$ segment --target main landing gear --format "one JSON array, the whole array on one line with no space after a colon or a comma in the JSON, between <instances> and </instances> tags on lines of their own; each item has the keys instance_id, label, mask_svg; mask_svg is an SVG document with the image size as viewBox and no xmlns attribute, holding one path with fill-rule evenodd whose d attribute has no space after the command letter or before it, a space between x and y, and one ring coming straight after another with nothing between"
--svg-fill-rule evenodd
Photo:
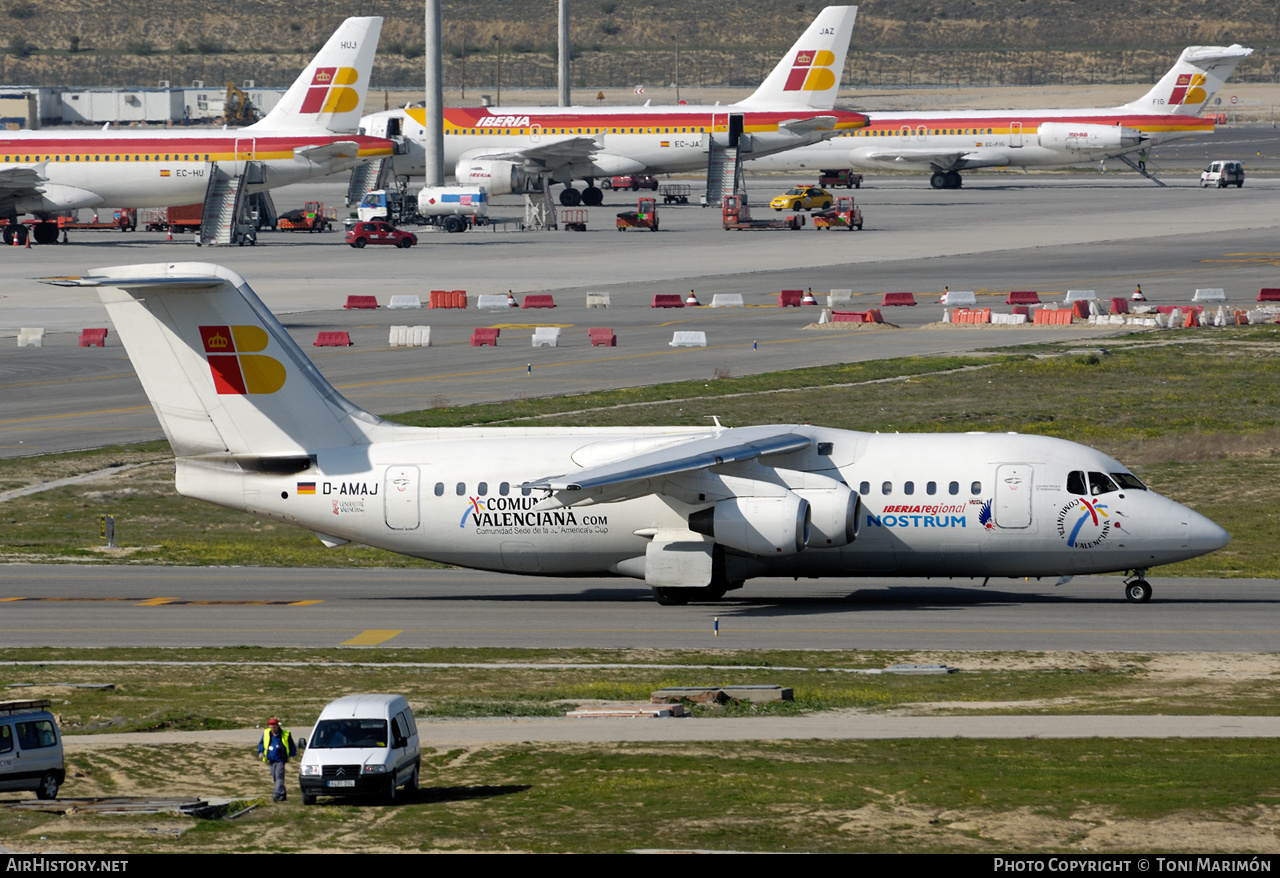
<instances>
[{"instance_id":1,"label":"main landing gear","mask_svg":"<svg viewBox=\"0 0 1280 878\"><path fill-rule=\"evenodd\" d=\"M588 186L581 192L573 187L572 182L566 184L564 190L560 193L559 198L561 205L567 207L574 207L584 204L588 206L600 206L603 202L603 191L594 185L594 181L587 180Z\"/></svg>"},{"instance_id":2,"label":"main landing gear","mask_svg":"<svg viewBox=\"0 0 1280 878\"><path fill-rule=\"evenodd\" d=\"M1152 595L1152 588L1145 578L1146 569L1134 570L1135 578L1125 581L1125 594L1127 601L1135 603L1144 603L1149 601Z\"/></svg>"},{"instance_id":3,"label":"main landing gear","mask_svg":"<svg viewBox=\"0 0 1280 878\"><path fill-rule=\"evenodd\" d=\"M962 187L962 177L957 171L947 171L945 172L934 172L930 179L930 183L933 189L958 189Z\"/></svg>"}]
</instances>

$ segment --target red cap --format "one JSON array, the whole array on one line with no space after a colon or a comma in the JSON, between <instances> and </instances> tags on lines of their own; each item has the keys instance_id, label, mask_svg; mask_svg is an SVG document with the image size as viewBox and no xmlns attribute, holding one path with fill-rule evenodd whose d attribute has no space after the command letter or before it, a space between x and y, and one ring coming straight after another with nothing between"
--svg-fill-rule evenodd
<instances>
[{"instance_id":1,"label":"red cap","mask_svg":"<svg viewBox=\"0 0 1280 878\"><path fill-rule=\"evenodd\" d=\"M273 717L268 721L268 726L279 726L279 720Z\"/></svg>"}]
</instances>

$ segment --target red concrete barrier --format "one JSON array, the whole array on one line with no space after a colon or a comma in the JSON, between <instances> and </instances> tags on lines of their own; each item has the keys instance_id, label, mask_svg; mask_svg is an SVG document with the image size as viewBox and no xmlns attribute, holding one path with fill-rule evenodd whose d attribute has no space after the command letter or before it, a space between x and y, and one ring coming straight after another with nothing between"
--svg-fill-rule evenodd
<instances>
[{"instance_id":1,"label":"red concrete barrier","mask_svg":"<svg viewBox=\"0 0 1280 878\"><path fill-rule=\"evenodd\" d=\"M685 302L683 297L679 295L658 294L654 296L651 305L652 308L681 308L685 307Z\"/></svg>"},{"instance_id":2,"label":"red concrete barrier","mask_svg":"<svg viewBox=\"0 0 1280 878\"><path fill-rule=\"evenodd\" d=\"M1127 299L1123 298L1111 298L1110 303L1110 314L1129 314L1129 304Z\"/></svg>"},{"instance_id":3,"label":"red concrete barrier","mask_svg":"<svg viewBox=\"0 0 1280 878\"><path fill-rule=\"evenodd\" d=\"M349 295L343 307L345 309L364 309L373 310L379 307L375 296L369 295Z\"/></svg>"},{"instance_id":4,"label":"red concrete barrier","mask_svg":"<svg viewBox=\"0 0 1280 878\"><path fill-rule=\"evenodd\" d=\"M598 327L588 329L591 346L608 346L613 347L617 345L617 341L616 336L611 328Z\"/></svg>"},{"instance_id":5,"label":"red concrete barrier","mask_svg":"<svg viewBox=\"0 0 1280 878\"><path fill-rule=\"evenodd\" d=\"M319 331L313 346L351 346L352 344L348 331Z\"/></svg>"},{"instance_id":6,"label":"red concrete barrier","mask_svg":"<svg viewBox=\"0 0 1280 878\"><path fill-rule=\"evenodd\" d=\"M92 346L105 347L105 340L108 333L108 328L84 328L79 337L78 343L80 347L88 347Z\"/></svg>"},{"instance_id":7,"label":"red concrete barrier","mask_svg":"<svg viewBox=\"0 0 1280 878\"><path fill-rule=\"evenodd\" d=\"M466 292L462 290L447 291L441 290L432 290L429 295L429 308L451 308L464 309L468 306Z\"/></svg>"},{"instance_id":8,"label":"red concrete barrier","mask_svg":"<svg viewBox=\"0 0 1280 878\"><path fill-rule=\"evenodd\" d=\"M1031 310L1028 306L1015 306L1012 310L1012 314L1016 315L1020 314L1029 318Z\"/></svg>"},{"instance_id":9,"label":"red concrete barrier","mask_svg":"<svg viewBox=\"0 0 1280 878\"><path fill-rule=\"evenodd\" d=\"M1032 321L1034 325L1071 325L1074 315L1074 311L1067 309L1053 310L1043 309L1036 309Z\"/></svg>"},{"instance_id":10,"label":"red concrete barrier","mask_svg":"<svg viewBox=\"0 0 1280 878\"><path fill-rule=\"evenodd\" d=\"M893 292L884 294L882 302L882 307L893 306L914 306L917 304L913 294L909 292Z\"/></svg>"},{"instance_id":11,"label":"red concrete barrier","mask_svg":"<svg viewBox=\"0 0 1280 878\"><path fill-rule=\"evenodd\" d=\"M1260 302L1267 301L1280 301L1280 288L1261 288L1258 296L1256 300Z\"/></svg>"},{"instance_id":12,"label":"red concrete barrier","mask_svg":"<svg viewBox=\"0 0 1280 878\"><path fill-rule=\"evenodd\" d=\"M1006 300L1006 304L1011 305L1029 305L1040 304L1040 299L1037 292L1033 291L1011 291Z\"/></svg>"},{"instance_id":13,"label":"red concrete barrier","mask_svg":"<svg viewBox=\"0 0 1280 878\"><path fill-rule=\"evenodd\" d=\"M1082 320L1086 320L1090 315L1088 302L1082 300L1072 303L1071 309L1074 315Z\"/></svg>"},{"instance_id":14,"label":"red concrete barrier","mask_svg":"<svg viewBox=\"0 0 1280 878\"><path fill-rule=\"evenodd\" d=\"M497 347L497 340L501 329L495 328L478 327L474 330L470 340L470 346L475 347L488 345Z\"/></svg>"},{"instance_id":15,"label":"red concrete barrier","mask_svg":"<svg viewBox=\"0 0 1280 878\"><path fill-rule=\"evenodd\" d=\"M525 296L521 307L525 309L534 308L556 308L552 295L541 294L535 295L531 294Z\"/></svg>"},{"instance_id":16,"label":"red concrete barrier","mask_svg":"<svg viewBox=\"0 0 1280 878\"><path fill-rule=\"evenodd\" d=\"M777 307L801 307L804 291L791 289L792 290L781 290L777 299Z\"/></svg>"}]
</instances>

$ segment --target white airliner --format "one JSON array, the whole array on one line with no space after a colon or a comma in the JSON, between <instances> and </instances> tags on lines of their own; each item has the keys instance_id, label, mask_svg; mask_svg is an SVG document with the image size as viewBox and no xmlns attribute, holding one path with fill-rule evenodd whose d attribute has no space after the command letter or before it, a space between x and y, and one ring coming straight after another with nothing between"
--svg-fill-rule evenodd
<instances>
[{"instance_id":1,"label":"white airliner","mask_svg":"<svg viewBox=\"0 0 1280 878\"><path fill-rule=\"evenodd\" d=\"M542 175L567 186L560 196L562 205L601 204L603 196L594 179L616 175L707 170L710 140L758 156L799 147L867 124L863 114L833 110L858 7L835 6L823 10L752 96L736 104L621 107L504 107L449 108L444 111L444 161L459 185L484 185L492 196L524 190ZM409 152L395 157L393 164L397 176L422 176L425 172L425 110L409 108L366 115L361 124L366 133L381 137L404 136ZM589 185L582 193L571 186L575 179L585 179Z\"/></svg>"},{"instance_id":2,"label":"white airliner","mask_svg":"<svg viewBox=\"0 0 1280 878\"><path fill-rule=\"evenodd\" d=\"M1145 160L1146 150L1170 141L1214 131L1214 120L1198 116L1242 59L1254 51L1235 44L1229 47L1186 47L1172 69L1142 98L1115 108L929 112L876 112L867 127L820 144L749 162L750 170L855 169L912 169L930 171L932 188L961 188L961 170L991 167L1059 167L1137 153Z\"/></svg>"},{"instance_id":3,"label":"white airliner","mask_svg":"<svg viewBox=\"0 0 1280 878\"><path fill-rule=\"evenodd\" d=\"M644 580L662 603L718 598L752 578L766 576L1037 577L1131 571L1124 592L1132 602L1150 598L1146 569L1206 554L1229 543L1229 534L1207 518L1149 489L1121 463L1088 447L1060 439L1014 434L876 434L794 424L727 428L418 428L389 423L354 406L328 383L238 273L207 263L176 263L103 268L81 278L49 278L50 283L97 288L176 456L176 487L180 494L309 529L329 547L351 541L465 567L544 576L620 576Z\"/></svg>"},{"instance_id":4,"label":"white airliner","mask_svg":"<svg viewBox=\"0 0 1280 878\"><path fill-rule=\"evenodd\" d=\"M45 220L60 211L106 205L122 207L165 207L203 202L213 162L239 175L247 160L266 164L265 183L250 186L250 191L273 188L348 169L363 161L391 154L393 145L387 141L357 134L382 23L381 17L347 18L271 112L260 121L243 129L96 130L88 132L30 131L0 132L0 218L8 218L3 242L12 244L17 216L27 212ZM56 243L59 234L56 223L44 222L33 227L36 243ZM16 226L17 234L25 236L25 226Z\"/></svg>"}]
</instances>

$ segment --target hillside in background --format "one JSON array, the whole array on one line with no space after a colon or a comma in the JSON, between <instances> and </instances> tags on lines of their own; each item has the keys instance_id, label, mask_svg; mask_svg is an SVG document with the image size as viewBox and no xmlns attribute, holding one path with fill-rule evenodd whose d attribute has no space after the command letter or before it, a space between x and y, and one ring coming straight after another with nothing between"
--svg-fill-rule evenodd
<instances>
[{"instance_id":1,"label":"hillside in background","mask_svg":"<svg viewBox=\"0 0 1280 878\"><path fill-rule=\"evenodd\" d=\"M1122 0L864 0L846 68L846 85L857 87L951 85L1149 83L1162 74L1185 45L1242 43L1260 50L1280 42L1280 4L1273 0L1167 0L1159 3ZM67 0L55 5L24 0L0 0L0 19L8 40L0 59L0 83L48 85L144 85L253 80L259 86L286 86L346 15L382 15L386 20L373 85L378 88L414 87L422 81L422 4L416 0L368 0L344 5L246 0L229 12L189 0ZM824 4L815 0L650 0L573 0L574 87L613 88L666 84L674 80L675 44L680 43L680 84L695 87L756 85ZM555 87L556 0L444 0L445 84L491 92L500 73L503 88ZM1233 81L1279 81L1280 70L1270 51L1260 51L1239 66Z\"/></svg>"}]
</instances>

